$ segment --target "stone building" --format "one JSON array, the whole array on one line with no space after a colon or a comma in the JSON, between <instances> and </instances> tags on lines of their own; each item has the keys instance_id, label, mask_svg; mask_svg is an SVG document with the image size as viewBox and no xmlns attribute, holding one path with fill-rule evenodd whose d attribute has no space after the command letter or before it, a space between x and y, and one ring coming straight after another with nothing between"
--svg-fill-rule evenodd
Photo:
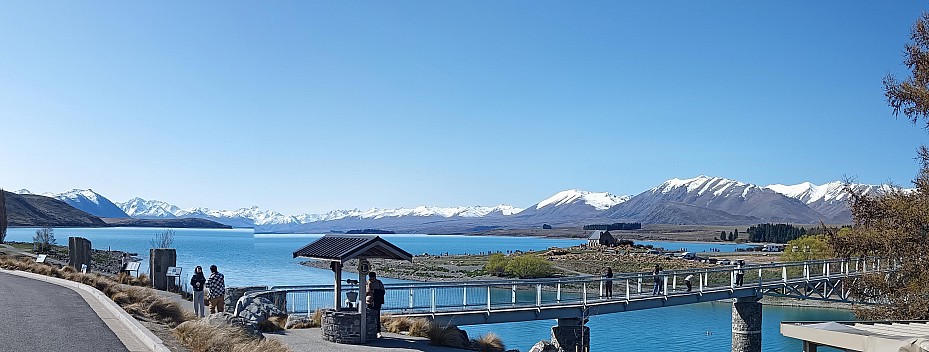
<instances>
[{"instance_id":1,"label":"stone building","mask_svg":"<svg viewBox=\"0 0 929 352\"><path fill-rule=\"evenodd\" d=\"M588 239L588 246L594 247L601 246L605 246L612 247L617 245L617 240L611 235L609 231L603 230L597 230L592 232Z\"/></svg>"}]
</instances>

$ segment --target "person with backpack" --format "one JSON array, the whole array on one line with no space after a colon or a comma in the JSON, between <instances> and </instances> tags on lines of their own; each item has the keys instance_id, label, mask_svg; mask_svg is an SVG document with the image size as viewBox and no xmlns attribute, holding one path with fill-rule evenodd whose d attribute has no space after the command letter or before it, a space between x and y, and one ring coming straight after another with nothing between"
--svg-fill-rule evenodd
<instances>
[{"instance_id":1,"label":"person with backpack","mask_svg":"<svg viewBox=\"0 0 929 352\"><path fill-rule=\"evenodd\" d=\"M368 273L369 279L367 283L366 298L366 302L368 306L372 311L376 324L376 332L377 330L376 338L381 338L381 332L380 311L385 299L386 290L382 282L378 280L375 272Z\"/></svg>"}]
</instances>

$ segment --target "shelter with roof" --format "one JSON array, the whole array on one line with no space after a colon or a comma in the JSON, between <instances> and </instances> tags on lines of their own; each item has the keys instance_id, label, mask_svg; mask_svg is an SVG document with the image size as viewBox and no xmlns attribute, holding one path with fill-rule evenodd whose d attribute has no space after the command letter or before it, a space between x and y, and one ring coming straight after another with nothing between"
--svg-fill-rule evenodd
<instances>
[{"instance_id":1,"label":"shelter with roof","mask_svg":"<svg viewBox=\"0 0 929 352\"><path fill-rule=\"evenodd\" d=\"M781 323L781 333L785 336L802 340L804 352L816 352L818 347L822 346L836 348L846 351L869 352L929 352L929 321L860 321L838 322L790 322L786 321Z\"/></svg>"},{"instance_id":2,"label":"shelter with roof","mask_svg":"<svg viewBox=\"0 0 929 352\"><path fill-rule=\"evenodd\" d=\"M608 230L596 230L591 232L590 236L588 238L588 246L592 247L603 246L610 246L608 247L616 246L618 242L617 241Z\"/></svg>"},{"instance_id":3,"label":"shelter with roof","mask_svg":"<svg viewBox=\"0 0 929 352\"><path fill-rule=\"evenodd\" d=\"M334 311L323 311L323 324L336 325L331 327L323 326L324 338L330 341L342 343L366 343L369 336L373 336L373 320L367 317L367 307L364 301L364 292L366 292L366 276L370 271L370 264L367 259L390 259L412 261L413 256L404 250L378 236L354 235L326 235L307 245L293 252L293 257L329 261L331 269L334 273ZM357 268L359 291L354 298L349 297L349 303L357 299L357 311L343 309L341 294L342 270L345 263L353 258L358 260ZM359 326L355 329L352 324L360 321L365 323L366 329Z\"/></svg>"}]
</instances>

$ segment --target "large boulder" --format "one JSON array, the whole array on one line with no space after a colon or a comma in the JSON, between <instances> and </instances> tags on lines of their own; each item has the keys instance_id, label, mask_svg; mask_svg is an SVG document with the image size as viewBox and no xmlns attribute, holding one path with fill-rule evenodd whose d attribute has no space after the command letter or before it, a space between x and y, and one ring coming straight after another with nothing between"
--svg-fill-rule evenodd
<instances>
[{"instance_id":1,"label":"large boulder","mask_svg":"<svg viewBox=\"0 0 929 352\"><path fill-rule=\"evenodd\" d=\"M269 300L261 297L248 297L241 304L242 308L236 310L237 316L243 318L252 323L256 324L260 324L266 321L273 316L283 316L287 314L281 310Z\"/></svg>"},{"instance_id":2,"label":"large boulder","mask_svg":"<svg viewBox=\"0 0 929 352\"><path fill-rule=\"evenodd\" d=\"M239 327L249 335L254 337L257 339L264 339L263 335L259 330L257 324L250 322L244 318L235 316L229 313L222 312L220 313L215 313L210 315L205 318L207 324L218 327L231 326Z\"/></svg>"},{"instance_id":3,"label":"large boulder","mask_svg":"<svg viewBox=\"0 0 929 352\"><path fill-rule=\"evenodd\" d=\"M251 292L262 291L267 290L267 286L248 286L244 287L227 287L224 298L225 311L229 313L234 313L236 308L236 304L239 299L245 295Z\"/></svg>"},{"instance_id":4,"label":"large boulder","mask_svg":"<svg viewBox=\"0 0 929 352\"><path fill-rule=\"evenodd\" d=\"M541 340L530 348L529 352L560 352L558 348L550 342L545 340Z\"/></svg>"}]
</instances>

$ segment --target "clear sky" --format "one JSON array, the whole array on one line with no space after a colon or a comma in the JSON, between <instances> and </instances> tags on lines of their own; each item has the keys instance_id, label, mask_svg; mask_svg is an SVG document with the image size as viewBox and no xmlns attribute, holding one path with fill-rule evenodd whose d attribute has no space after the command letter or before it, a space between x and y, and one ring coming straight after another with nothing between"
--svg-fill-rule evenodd
<instances>
[{"instance_id":1,"label":"clear sky","mask_svg":"<svg viewBox=\"0 0 929 352\"><path fill-rule=\"evenodd\" d=\"M363 1L183 2L1 1L0 22L0 187L50 193L89 187L117 202L134 197L163 200L177 205L230 209L254 205L290 214L350 208L510 204L525 207L568 188L634 195L673 177L720 176L761 185L809 181L819 184L852 176L860 182L907 184L917 172L916 148L929 137L923 128L893 117L883 98L881 78L891 72L903 78L902 52L912 23L927 6L922 2L772 1L589 1Z\"/></svg>"}]
</instances>

